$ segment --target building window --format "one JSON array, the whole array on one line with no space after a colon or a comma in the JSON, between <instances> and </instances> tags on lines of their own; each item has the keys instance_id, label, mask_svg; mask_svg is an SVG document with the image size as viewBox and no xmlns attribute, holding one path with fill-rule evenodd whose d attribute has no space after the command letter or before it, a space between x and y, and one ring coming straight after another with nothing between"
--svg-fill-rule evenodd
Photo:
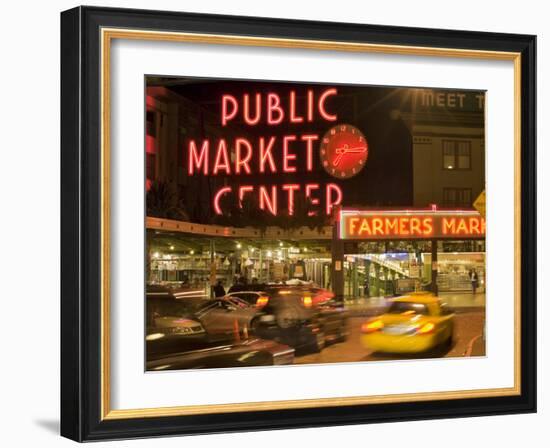
<instances>
[{"instance_id":1,"label":"building window","mask_svg":"<svg viewBox=\"0 0 550 448\"><path fill-rule=\"evenodd\" d=\"M467 170L471 169L471 145L469 141L451 140L443 140L443 169L448 170Z\"/></svg>"},{"instance_id":2,"label":"building window","mask_svg":"<svg viewBox=\"0 0 550 448\"><path fill-rule=\"evenodd\" d=\"M443 205L447 206L472 207L472 190L469 188L443 188Z\"/></svg>"}]
</instances>

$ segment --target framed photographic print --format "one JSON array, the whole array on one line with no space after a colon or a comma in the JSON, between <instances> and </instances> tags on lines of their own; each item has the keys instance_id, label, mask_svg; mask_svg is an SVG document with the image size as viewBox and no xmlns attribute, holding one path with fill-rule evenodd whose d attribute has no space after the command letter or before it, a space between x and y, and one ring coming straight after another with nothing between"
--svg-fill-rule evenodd
<instances>
[{"instance_id":1,"label":"framed photographic print","mask_svg":"<svg viewBox=\"0 0 550 448\"><path fill-rule=\"evenodd\" d=\"M79 7L61 14L62 323L61 434L77 441L536 412L535 36L119 9Z\"/></svg>"}]
</instances>

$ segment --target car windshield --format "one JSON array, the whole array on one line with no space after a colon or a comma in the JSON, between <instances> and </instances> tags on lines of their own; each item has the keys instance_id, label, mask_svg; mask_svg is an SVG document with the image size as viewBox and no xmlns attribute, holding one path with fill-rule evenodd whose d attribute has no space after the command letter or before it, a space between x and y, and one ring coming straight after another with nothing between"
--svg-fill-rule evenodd
<instances>
[{"instance_id":1,"label":"car windshield","mask_svg":"<svg viewBox=\"0 0 550 448\"><path fill-rule=\"evenodd\" d=\"M147 308L148 314L154 314L159 317L170 316L186 316L193 313L201 304L205 302L204 300L200 300L200 301L184 299L177 300L171 297L155 298L147 297Z\"/></svg>"},{"instance_id":2,"label":"car windshield","mask_svg":"<svg viewBox=\"0 0 550 448\"><path fill-rule=\"evenodd\" d=\"M389 314L412 315L418 315L416 314L425 315L429 314L428 308L425 304L421 303L410 302L398 301L394 301L389 308L387 312Z\"/></svg>"}]
</instances>

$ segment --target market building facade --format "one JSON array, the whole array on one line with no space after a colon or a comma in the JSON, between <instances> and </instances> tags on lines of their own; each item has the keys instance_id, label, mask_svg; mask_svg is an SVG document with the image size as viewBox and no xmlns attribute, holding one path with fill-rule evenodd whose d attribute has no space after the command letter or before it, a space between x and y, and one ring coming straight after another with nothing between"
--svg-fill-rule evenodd
<instances>
[{"instance_id":1,"label":"market building facade","mask_svg":"<svg viewBox=\"0 0 550 448\"><path fill-rule=\"evenodd\" d=\"M485 284L485 218L472 208L473 201L484 188L484 146L483 93L433 90L271 83L259 83L253 91L240 81L204 81L149 78L146 99L147 282L185 285L208 296L212 285L221 279L226 289L240 277L251 283L310 281L334 291L338 297L349 298L389 295L412 289L430 288L436 292L469 290L471 270L476 271L481 289Z\"/></svg>"}]
</instances>

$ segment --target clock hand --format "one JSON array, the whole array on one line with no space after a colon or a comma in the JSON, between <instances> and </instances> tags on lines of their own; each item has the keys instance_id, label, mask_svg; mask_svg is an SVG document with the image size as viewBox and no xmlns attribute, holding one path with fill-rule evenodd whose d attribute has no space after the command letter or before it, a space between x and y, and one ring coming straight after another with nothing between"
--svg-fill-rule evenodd
<instances>
[{"instance_id":1,"label":"clock hand","mask_svg":"<svg viewBox=\"0 0 550 448\"><path fill-rule=\"evenodd\" d=\"M345 154L358 153L362 153L366 151L366 147L357 147L351 148L346 144L343 145L345 146L338 148L335 149L335 152L337 155L333 162L333 166L338 166L340 163L342 159Z\"/></svg>"}]
</instances>

